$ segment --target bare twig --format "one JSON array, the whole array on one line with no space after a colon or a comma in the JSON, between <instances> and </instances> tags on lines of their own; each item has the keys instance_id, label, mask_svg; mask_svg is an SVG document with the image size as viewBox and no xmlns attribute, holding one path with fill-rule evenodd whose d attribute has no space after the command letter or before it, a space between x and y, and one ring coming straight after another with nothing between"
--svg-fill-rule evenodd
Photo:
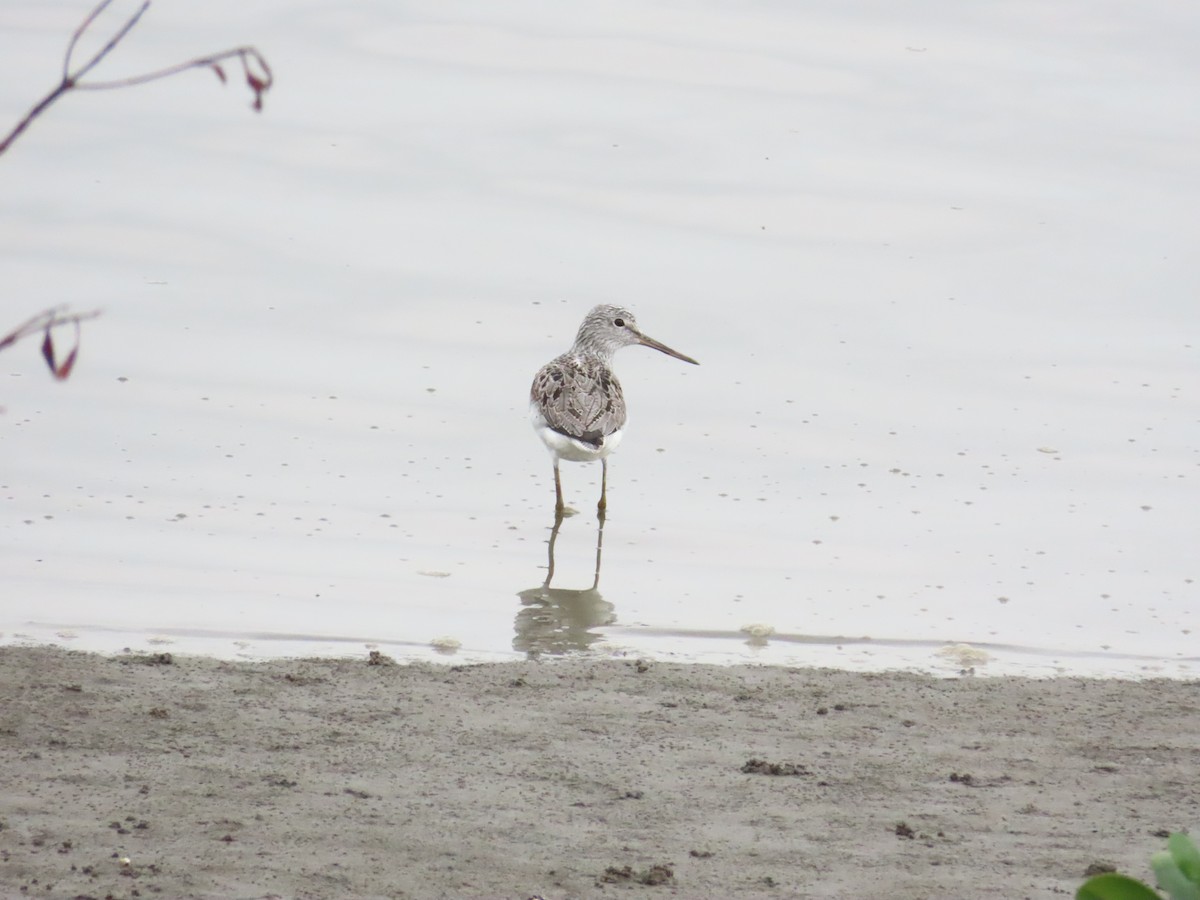
<instances>
[{"instance_id":1,"label":"bare twig","mask_svg":"<svg viewBox=\"0 0 1200 900\"><path fill-rule=\"evenodd\" d=\"M84 313L66 314L66 306L58 306L44 311L33 317L8 334L0 338L0 350L3 350L24 338L39 332L45 333L41 349L44 358L53 375L60 380L66 379L70 374L78 355L81 322L99 316L101 310L95 310ZM65 325L73 325L75 330L75 345L62 361L58 361L52 334L53 330Z\"/></svg>"},{"instance_id":2,"label":"bare twig","mask_svg":"<svg viewBox=\"0 0 1200 900\"><path fill-rule=\"evenodd\" d=\"M272 75L266 60L257 49L251 46L230 49L210 56L197 58L156 71L126 78L100 82L78 83L74 86L81 90L102 90L133 86L164 78L192 68L212 67L223 83L227 78L219 62L236 57L240 60L248 85L255 94L253 108L257 111L262 109L262 96L272 83Z\"/></svg>"},{"instance_id":3,"label":"bare twig","mask_svg":"<svg viewBox=\"0 0 1200 900\"><path fill-rule=\"evenodd\" d=\"M63 72L63 81L74 84L103 59L137 23L150 5L150 0L144 0L140 7L113 36L91 59L75 72L70 71L71 59L77 42L101 13L111 4L112 0L102 0L98 4L74 32L64 55Z\"/></svg>"},{"instance_id":4,"label":"bare twig","mask_svg":"<svg viewBox=\"0 0 1200 900\"><path fill-rule=\"evenodd\" d=\"M137 24L150 5L151 0L144 0L139 7L98 51L76 69L72 69L73 55L78 42L113 0L100 0L73 33L64 55L62 81L35 105L0 142L0 155L51 105L70 90L107 90L143 84L171 76L193 68L212 68L224 83L226 76L220 62L235 58L241 62L246 81L254 95L253 108L261 112L263 96L273 84L272 73L263 55L254 46L243 46L193 59L160 70L116 80L86 82L81 80L106 57Z\"/></svg>"}]
</instances>

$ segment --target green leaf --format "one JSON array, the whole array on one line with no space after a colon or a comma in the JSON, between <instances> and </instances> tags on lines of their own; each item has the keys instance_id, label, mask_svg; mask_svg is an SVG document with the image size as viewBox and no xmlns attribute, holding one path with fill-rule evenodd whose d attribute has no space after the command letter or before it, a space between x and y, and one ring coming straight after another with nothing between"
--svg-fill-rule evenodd
<instances>
[{"instance_id":1,"label":"green leaf","mask_svg":"<svg viewBox=\"0 0 1200 900\"><path fill-rule=\"evenodd\" d=\"M1146 885L1129 877L1115 873L1105 873L1089 879L1076 893L1076 900L1163 900L1158 894Z\"/></svg>"},{"instance_id":2,"label":"green leaf","mask_svg":"<svg viewBox=\"0 0 1200 900\"><path fill-rule=\"evenodd\" d=\"M1167 846L1175 864L1181 871L1187 879L1195 884L1200 885L1200 850L1192 840L1185 833L1175 833L1170 835Z\"/></svg>"},{"instance_id":3,"label":"green leaf","mask_svg":"<svg viewBox=\"0 0 1200 900\"><path fill-rule=\"evenodd\" d=\"M1189 880L1175 863L1171 854L1165 850L1152 854L1151 863L1155 876L1160 887L1168 892L1172 900L1200 900L1200 886Z\"/></svg>"}]
</instances>

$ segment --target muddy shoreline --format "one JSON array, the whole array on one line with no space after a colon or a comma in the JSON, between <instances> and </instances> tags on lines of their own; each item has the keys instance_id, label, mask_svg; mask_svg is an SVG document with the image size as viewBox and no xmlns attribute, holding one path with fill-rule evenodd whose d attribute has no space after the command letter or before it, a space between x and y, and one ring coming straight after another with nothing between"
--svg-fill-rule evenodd
<instances>
[{"instance_id":1,"label":"muddy shoreline","mask_svg":"<svg viewBox=\"0 0 1200 900\"><path fill-rule=\"evenodd\" d=\"M917 675L585 659L456 666L392 663L387 657L242 663L163 655L112 657L46 648L3 647L0 655L0 896L231 898L564 898L626 895L697 897L1059 898L1073 895L1088 867L1101 862L1143 878L1162 832L1190 826L1200 753L1200 686L1197 682L997 678L936 679Z\"/></svg>"}]
</instances>

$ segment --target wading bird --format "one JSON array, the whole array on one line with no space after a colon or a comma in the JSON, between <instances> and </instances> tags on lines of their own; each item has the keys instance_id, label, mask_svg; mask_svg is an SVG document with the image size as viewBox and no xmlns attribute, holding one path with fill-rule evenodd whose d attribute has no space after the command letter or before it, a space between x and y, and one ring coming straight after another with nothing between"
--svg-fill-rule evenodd
<instances>
[{"instance_id":1,"label":"wading bird","mask_svg":"<svg viewBox=\"0 0 1200 900\"><path fill-rule=\"evenodd\" d=\"M691 364L698 365L697 361L664 345L641 332L632 313L621 307L602 305L594 308L585 316L571 349L543 366L533 380L530 398L530 418L535 431L552 454L556 494L556 514L562 515L564 507L559 468L560 460L583 462L602 461L602 481L598 511L602 517L606 508L607 458L619 445L627 418L625 402L621 386L612 368L613 355L620 348L632 345L646 346Z\"/></svg>"}]
</instances>

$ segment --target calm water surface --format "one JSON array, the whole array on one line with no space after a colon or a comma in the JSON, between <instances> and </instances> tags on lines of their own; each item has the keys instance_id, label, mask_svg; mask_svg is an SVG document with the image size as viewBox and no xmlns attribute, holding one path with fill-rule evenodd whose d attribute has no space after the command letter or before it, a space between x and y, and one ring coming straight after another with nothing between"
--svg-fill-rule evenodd
<instances>
[{"instance_id":1,"label":"calm water surface","mask_svg":"<svg viewBox=\"0 0 1200 900\"><path fill-rule=\"evenodd\" d=\"M926 3L905 12L703 4L690 11L632 3L550 10L533 3L465 4L426 14L379 4L220 3L204 11L156 5L111 61L114 77L249 40L264 49L280 80L259 117L236 87L197 72L138 90L68 97L0 158L1 331L58 302L106 311L86 327L77 372L61 385L43 372L35 341L3 352L0 430L0 639L253 657L380 650L402 658L495 659L577 652L943 672L1194 676L1197 670L1200 396L1194 153L1200 126L1188 5L1101 12L1079 1L1016 11ZM600 579L596 577L598 467L563 464L567 501L579 510L555 535L555 579L545 584L554 510L550 460L526 423L527 385L539 365L568 346L583 313L599 301L630 305L648 333L701 361L696 368L636 347L617 355L632 422L611 467ZM13 121L55 81L76 3L16 3L0 54L0 114Z\"/></svg>"}]
</instances>

